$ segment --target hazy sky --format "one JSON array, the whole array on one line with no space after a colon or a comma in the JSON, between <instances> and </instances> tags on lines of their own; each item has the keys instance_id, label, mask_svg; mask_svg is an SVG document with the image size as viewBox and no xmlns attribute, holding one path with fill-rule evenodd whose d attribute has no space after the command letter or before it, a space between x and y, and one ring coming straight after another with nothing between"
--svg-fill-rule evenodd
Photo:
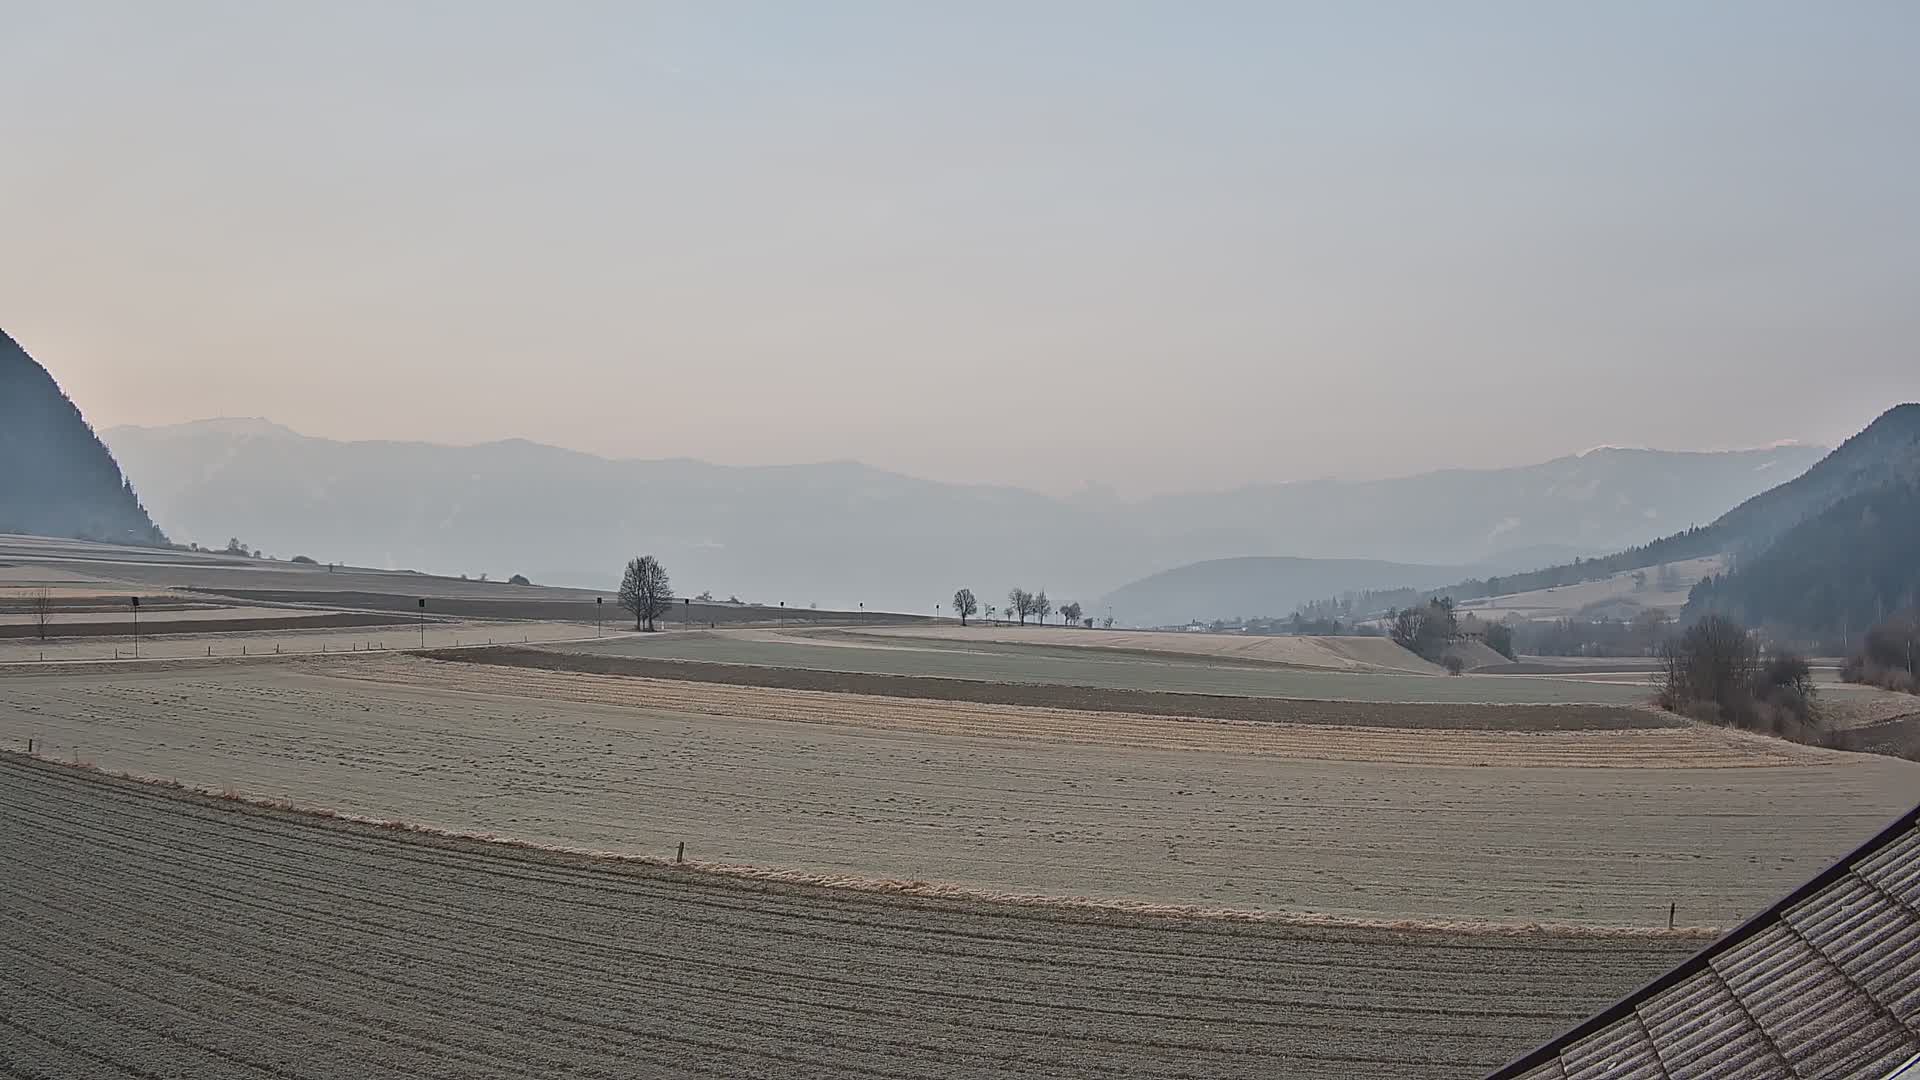
<instances>
[{"instance_id":1,"label":"hazy sky","mask_svg":"<svg viewBox=\"0 0 1920 1080\"><path fill-rule=\"evenodd\" d=\"M131 2L0 2L0 322L55 372L98 426L258 414L319 435L473 441L516 435L613 455L766 463L850 457L927 476L1069 490L1090 479L1130 492L1533 461L1599 443L1707 447L1841 438L1920 386L1920 4L1885 3L1003 3Z\"/></svg>"}]
</instances>

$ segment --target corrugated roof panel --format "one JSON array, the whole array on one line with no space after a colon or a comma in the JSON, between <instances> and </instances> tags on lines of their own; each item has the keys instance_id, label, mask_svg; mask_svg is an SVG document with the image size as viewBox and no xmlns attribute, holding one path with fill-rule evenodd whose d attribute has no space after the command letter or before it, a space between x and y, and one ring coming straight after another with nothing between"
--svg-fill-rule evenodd
<instances>
[{"instance_id":1,"label":"corrugated roof panel","mask_svg":"<svg viewBox=\"0 0 1920 1080\"><path fill-rule=\"evenodd\" d=\"M1792 1073L1716 973L1710 970L1699 972L1641 1005L1639 1012L1668 1072L1673 1076L1707 1080L1749 1078L1756 1080L1777 1077L1791 1079Z\"/></svg>"},{"instance_id":2,"label":"corrugated roof panel","mask_svg":"<svg viewBox=\"0 0 1920 1080\"><path fill-rule=\"evenodd\" d=\"M1785 923L1774 923L1729 953L1714 959L1713 965L1768 1038L1801 1076L1853 1075L1841 1066L1892 1058L1896 1063L1917 1048L1909 1032Z\"/></svg>"},{"instance_id":3,"label":"corrugated roof panel","mask_svg":"<svg viewBox=\"0 0 1920 1080\"><path fill-rule=\"evenodd\" d=\"M1884 1080L1920 1080L1920 1054L1908 1060L1894 1072L1888 1075Z\"/></svg>"},{"instance_id":4,"label":"corrugated roof panel","mask_svg":"<svg viewBox=\"0 0 1920 1080\"><path fill-rule=\"evenodd\" d=\"M1910 830L1861 860L1854 867L1854 871L1887 891L1910 906L1920 905L1920 830Z\"/></svg>"},{"instance_id":5,"label":"corrugated roof panel","mask_svg":"<svg viewBox=\"0 0 1920 1080\"><path fill-rule=\"evenodd\" d=\"M1567 1048L1561 1053L1561 1061L1568 1080L1664 1080L1665 1074L1649 1036L1637 1018L1629 1018Z\"/></svg>"},{"instance_id":6,"label":"corrugated roof panel","mask_svg":"<svg viewBox=\"0 0 1920 1080\"><path fill-rule=\"evenodd\" d=\"M1918 806L1761 914L1640 991L1495 1074L1501 1080L1580 1080L1594 1077L1658 1080L1802 1080L1813 1078L1920 1080L1920 915L1920 810Z\"/></svg>"},{"instance_id":7,"label":"corrugated roof panel","mask_svg":"<svg viewBox=\"0 0 1920 1080\"><path fill-rule=\"evenodd\" d=\"M1892 1015L1911 1028L1920 1026L1920 917L1852 873L1834 886L1829 896L1790 908L1782 917L1851 979L1889 1009Z\"/></svg>"}]
</instances>

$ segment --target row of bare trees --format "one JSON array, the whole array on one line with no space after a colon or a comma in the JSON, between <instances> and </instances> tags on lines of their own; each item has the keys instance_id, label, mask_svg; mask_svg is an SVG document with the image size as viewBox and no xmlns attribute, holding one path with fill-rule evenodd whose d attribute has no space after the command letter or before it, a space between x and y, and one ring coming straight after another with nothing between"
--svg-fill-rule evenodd
<instances>
[{"instance_id":1,"label":"row of bare trees","mask_svg":"<svg viewBox=\"0 0 1920 1080\"><path fill-rule=\"evenodd\" d=\"M1064 625L1080 624L1091 628L1094 620L1083 618L1083 607L1077 602L1063 604L1056 609L1044 590L1036 594L1015 586L1008 594L1008 606L1003 610L988 604L983 610L975 594L968 588L961 588L953 595L953 609L964 627L969 618L981 613L990 620L999 617L1016 618L1022 626L1031 617L1044 624L1047 617L1057 611Z\"/></svg>"}]
</instances>

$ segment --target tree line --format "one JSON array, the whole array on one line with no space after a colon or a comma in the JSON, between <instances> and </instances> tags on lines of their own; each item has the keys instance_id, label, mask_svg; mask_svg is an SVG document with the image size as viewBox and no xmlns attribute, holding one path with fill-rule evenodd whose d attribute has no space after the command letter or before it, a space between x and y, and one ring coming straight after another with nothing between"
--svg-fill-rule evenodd
<instances>
[{"instance_id":1,"label":"tree line","mask_svg":"<svg viewBox=\"0 0 1920 1080\"><path fill-rule=\"evenodd\" d=\"M1087 628L1093 628L1096 620L1085 616L1082 605L1077 602L1069 602L1056 608L1044 589L1035 594L1019 587L1010 588L1007 598L1007 606L1003 609L988 604L983 608L972 589L963 587L955 592L953 599L953 609L964 627L974 615L981 615L990 620L1004 617L1015 619L1023 626L1030 617L1043 624L1049 616L1057 612L1063 625L1082 625ZM1107 619L1106 626L1111 628L1112 620Z\"/></svg>"}]
</instances>

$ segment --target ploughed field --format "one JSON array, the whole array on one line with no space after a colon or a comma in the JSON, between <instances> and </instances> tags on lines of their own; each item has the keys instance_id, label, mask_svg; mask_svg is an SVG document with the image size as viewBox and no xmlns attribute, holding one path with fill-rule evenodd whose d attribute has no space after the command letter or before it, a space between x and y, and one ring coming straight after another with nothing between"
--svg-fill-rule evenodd
<instances>
[{"instance_id":1,"label":"ploughed field","mask_svg":"<svg viewBox=\"0 0 1920 1080\"><path fill-rule=\"evenodd\" d=\"M1678 961L1700 941L1675 935L1491 934L1152 917L1094 909L932 899L738 879L694 870L592 859L322 819L126 781L0 753L0 902L9 917L0 941L0 1073L22 1077L154 1076L319 1078L662 1077L1303 1077L1479 1075Z\"/></svg>"},{"instance_id":2,"label":"ploughed field","mask_svg":"<svg viewBox=\"0 0 1920 1080\"><path fill-rule=\"evenodd\" d=\"M1563 678L1474 675L1451 677L1361 666L1304 666L1326 650L1295 650L1290 662L1240 654L1184 653L1051 642L1102 638L1104 631L1035 630L1022 640L954 639L894 633L822 630L785 632L770 630L609 637L556 644L553 649L589 655L680 660L862 674L884 674L980 681L1198 693L1218 695L1383 702L1528 703L1639 703L1652 696L1646 686ZM1398 651L1410 665L1422 662L1380 638L1368 642L1381 652ZM1178 635L1133 635L1134 640Z\"/></svg>"},{"instance_id":3,"label":"ploughed field","mask_svg":"<svg viewBox=\"0 0 1920 1080\"><path fill-rule=\"evenodd\" d=\"M1029 895L1396 919L1662 926L1673 902L1682 924L1730 926L1813 873L1909 803L1920 765L1803 747L1626 710L1623 725L1566 730L1553 707L1513 707L1516 721L1495 729L1462 724L1458 706L1406 707L1395 725L1339 723L1316 701L1262 720L1186 719L1124 711L1119 700L1089 710L927 700L378 656L132 667L106 664L1 679L0 740L50 755L202 787L547 844L665 857L681 842L703 864L739 864L819 881L920 881L986 898Z\"/></svg>"}]
</instances>

